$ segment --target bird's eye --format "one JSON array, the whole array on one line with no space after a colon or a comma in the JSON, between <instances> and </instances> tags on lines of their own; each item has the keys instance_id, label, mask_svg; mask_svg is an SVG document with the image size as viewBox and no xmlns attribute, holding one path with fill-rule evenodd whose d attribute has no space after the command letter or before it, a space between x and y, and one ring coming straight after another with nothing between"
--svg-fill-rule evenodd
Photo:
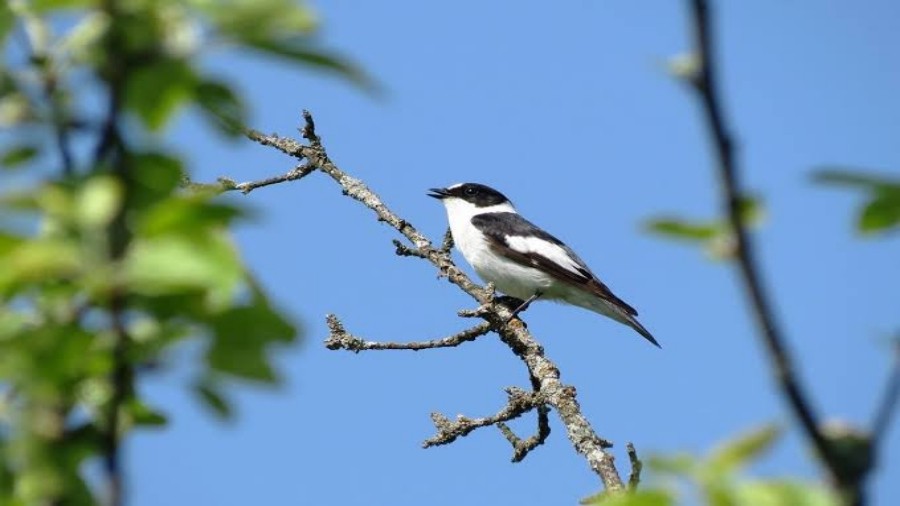
<instances>
[{"instance_id":1,"label":"bird's eye","mask_svg":"<svg viewBox=\"0 0 900 506\"><path fill-rule=\"evenodd\" d=\"M475 188L471 187L467 187L464 191L465 194L468 195L474 195L478 192L477 191Z\"/></svg>"}]
</instances>

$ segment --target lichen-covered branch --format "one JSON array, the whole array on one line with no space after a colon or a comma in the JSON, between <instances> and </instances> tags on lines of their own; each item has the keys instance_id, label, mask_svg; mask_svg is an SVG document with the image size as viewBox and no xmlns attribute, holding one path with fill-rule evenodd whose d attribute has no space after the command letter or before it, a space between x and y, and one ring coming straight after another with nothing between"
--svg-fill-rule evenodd
<instances>
[{"instance_id":1,"label":"lichen-covered branch","mask_svg":"<svg viewBox=\"0 0 900 506\"><path fill-rule=\"evenodd\" d=\"M613 446L597 434L581 411L574 388L562 383L556 365L545 356L543 348L518 318L511 319L511 310L499 300L495 301L492 288L484 288L471 281L453 262L449 252L453 239L446 235L441 246L436 248L429 240L406 220L397 215L370 189L360 180L347 174L331 161L316 131L312 116L304 110L305 125L302 131L308 145L291 139L248 130L247 137L263 145L273 147L290 156L307 161L302 176L295 169L286 175L255 182L233 184L240 191L297 179L317 170L332 178L345 195L361 203L375 214L376 219L396 229L410 244L396 243L398 254L422 258L436 267L439 274L474 298L484 309L476 314L487 322L462 333L467 337L488 328L497 332L502 340L525 364L532 379L533 392L515 396L516 407L509 406L493 417L474 419L465 418L452 421L443 417L435 418L439 431L434 444L441 438L456 438L480 426L497 425L522 414L515 412L525 404L538 411L538 432L534 437L523 440L510 437L511 431L502 431L512 443L519 460L549 435L547 410L553 407L566 429L566 434L577 452L582 455L609 491L623 491L625 486L616 468L613 455L607 449ZM344 331L338 320L332 317L328 320L332 332L327 343L331 347L360 351L364 349L397 349L384 346L392 343L370 343L351 336ZM409 342L400 349L420 349L437 347L432 340L421 348L411 348ZM462 339L458 334L447 339L451 342Z\"/></svg>"},{"instance_id":2,"label":"lichen-covered branch","mask_svg":"<svg viewBox=\"0 0 900 506\"><path fill-rule=\"evenodd\" d=\"M512 420L536 408L545 404L544 400L540 392L528 392L516 387L510 387L506 389L508 396L507 405L494 416L479 418L470 418L459 415L454 421L439 413L432 413L431 417L438 431L436 435L422 443L424 448L452 443L456 439L467 435L478 428L497 425L515 447L519 440L503 422ZM511 439L508 434L512 435L515 440Z\"/></svg>"},{"instance_id":3,"label":"lichen-covered branch","mask_svg":"<svg viewBox=\"0 0 900 506\"><path fill-rule=\"evenodd\" d=\"M327 348L333 350L343 349L356 352L374 350L409 350L416 351L428 349L454 347L466 342L472 341L481 336L491 331L491 325L488 321L471 328L444 338L434 340L402 343L365 341L347 332L336 315L330 314L326 318L330 333L325 342Z\"/></svg>"},{"instance_id":4,"label":"lichen-covered branch","mask_svg":"<svg viewBox=\"0 0 900 506\"><path fill-rule=\"evenodd\" d=\"M628 485L628 489L632 491L636 490L640 484L640 480L643 464L639 458L635 446L630 442L626 444L626 449L631 466L631 470L629 474Z\"/></svg>"}]
</instances>

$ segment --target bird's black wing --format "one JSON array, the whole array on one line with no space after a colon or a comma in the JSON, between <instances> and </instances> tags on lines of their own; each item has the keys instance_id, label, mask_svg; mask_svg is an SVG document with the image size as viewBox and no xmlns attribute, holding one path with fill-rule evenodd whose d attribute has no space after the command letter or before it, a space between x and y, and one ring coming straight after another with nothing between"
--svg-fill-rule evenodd
<instances>
[{"instance_id":1,"label":"bird's black wing","mask_svg":"<svg viewBox=\"0 0 900 506\"><path fill-rule=\"evenodd\" d=\"M494 252L522 265L541 269L560 280L581 288L614 305L627 315L637 316L637 311L632 307L612 293L610 289L596 277L574 251L557 238L541 229L516 213L485 213L474 216L470 222L488 238L491 248ZM534 238L545 241L559 250L542 250L540 242L529 242L527 238Z\"/></svg>"}]
</instances>

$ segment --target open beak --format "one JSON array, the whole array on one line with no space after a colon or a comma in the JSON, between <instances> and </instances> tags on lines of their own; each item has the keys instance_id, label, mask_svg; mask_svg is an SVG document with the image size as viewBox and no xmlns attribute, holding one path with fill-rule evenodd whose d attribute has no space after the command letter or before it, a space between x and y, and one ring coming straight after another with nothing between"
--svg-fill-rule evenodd
<instances>
[{"instance_id":1,"label":"open beak","mask_svg":"<svg viewBox=\"0 0 900 506\"><path fill-rule=\"evenodd\" d=\"M450 196L449 192L444 188L430 188L429 191L428 196L438 199L442 199Z\"/></svg>"}]
</instances>

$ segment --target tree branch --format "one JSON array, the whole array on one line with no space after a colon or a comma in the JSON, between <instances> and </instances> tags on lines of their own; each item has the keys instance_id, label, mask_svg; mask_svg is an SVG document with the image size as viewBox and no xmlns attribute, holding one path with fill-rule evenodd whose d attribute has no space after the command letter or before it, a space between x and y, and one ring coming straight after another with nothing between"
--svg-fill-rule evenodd
<instances>
[{"instance_id":1,"label":"tree branch","mask_svg":"<svg viewBox=\"0 0 900 506\"><path fill-rule=\"evenodd\" d=\"M479 418L470 418L459 415L454 422L440 413L432 413L431 417L438 431L436 435L428 439L423 443L423 447L427 448L451 443L460 437L464 437L478 428L497 425L511 443L515 450L521 440L503 423L514 419L544 404L544 400L539 392L528 392L516 387L510 387L506 389L508 396L508 401L506 406L494 416Z\"/></svg>"},{"instance_id":2,"label":"tree branch","mask_svg":"<svg viewBox=\"0 0 900 506\"><path fill-rule=\"evenodd\" d=\"M626 444L627 452L631 466L628 482L628 489L631 491L636 491L640 483L640 478L643 467L643 463L639 458L635 446L630 442Z\"/></svg>"},{"instance_id":3,"label":"tree branch","mask_svg":"<svg viewBox=\"0 0 900 506\"><path fill-rule=\"evenodd\" d=\"M485 289L472 282L453 262L450 255L450 240L446 236L441 248L435 248L430 241L407 221L398 216L386 206L382 200L361 181L345 173L330 160L315 129L315 124L311 115L304 110L305 125L301 132L310 144L306 145L294 140L250 130L246 132L248 138L263 145L273 147L292 157L306 160L311 170L319 170L334 180L344 194L372 210L378 220L397 230L412 246L403 246L436 267L439 273L472 297L487 310L479 314L525 364L536 388L532 395L539 396L546 409L553 407L566 428L567 435L577 452L584 457L593 471L599 476L607 490L617 492L626 488L615 466L613 455L607 450L612 444L599 437L581 411L574 388L562 383L556 365L545 356L543 348L528 331L521 319L510 319L511 311L501 303L495 303L492 288ZM481 423L453 422L442 417L435 420L446 430L438 434L456 434L464 426ZM539 408L539 429L536 438L542 441L549 432L549 425L546 421L546 412ZM505 410L492 417L476 420L489 425L505 422L513 414ZM341 348L359 346L360 340L329 339L328 343ZM534 444L529 440L521 441L522 447ZM333 337L345 335L335 331L336 327L332 331ZM481 325L470 330L481 329Z\"/></svg>"},{"instance_id":4,"label":"tree branch","mask_svg":"<svg viewBox=\"0 0 900 506\"><path fill-rule=\"evenodd\" d=\"M890 424L891 419L895 414L897 410L898 400L900 400L900 337L897 337L892 344L892 350L893 360L889 376L882 399L880 403L873 422L871 432L871 447L876 450L884 438Z\"/></svg>"},{"instance_id":5,"label":"tree branch","mask_svg":"<svg viewBox=\"0 0 900 506\"><path fill-rule=\"evenodd\" d=\"M455 347L465 342L472 341L481 336L488 333L491 329L491 323L484 322L474 327L444 338L428 341L400 343L366 341L347 333L337 316L330 314L326 318L330 333L324 344L330 350L344 349L355 352L375 350L407 350L418 351L428 349Z\"/></svg>"},{"instance_id":6,"label":"tree branch","mask_svg":"<svg viewBox=\"0 0 900 506\"><path fill-rule=\"evenodd\" d=\"M725 121L718 93L716 61L714 57L715 41L710 19L710 8L706 0L691 0L691 10L697 56L700 63L696 73L691 76L691 82L700 99L714 146L721 191L721 204L734 235L738 268L777 384L806 436L811 442L820 461L825 465L840 488L846 490L860 485L852 482L855 478L843 475L838 456L821 430L820 420L794 371L793 361L787 348L786 340L778 324L769 299L764 289L752 238L745 227L740 207L744 196L733 140Z\"/></svg>"}]
</instances>

